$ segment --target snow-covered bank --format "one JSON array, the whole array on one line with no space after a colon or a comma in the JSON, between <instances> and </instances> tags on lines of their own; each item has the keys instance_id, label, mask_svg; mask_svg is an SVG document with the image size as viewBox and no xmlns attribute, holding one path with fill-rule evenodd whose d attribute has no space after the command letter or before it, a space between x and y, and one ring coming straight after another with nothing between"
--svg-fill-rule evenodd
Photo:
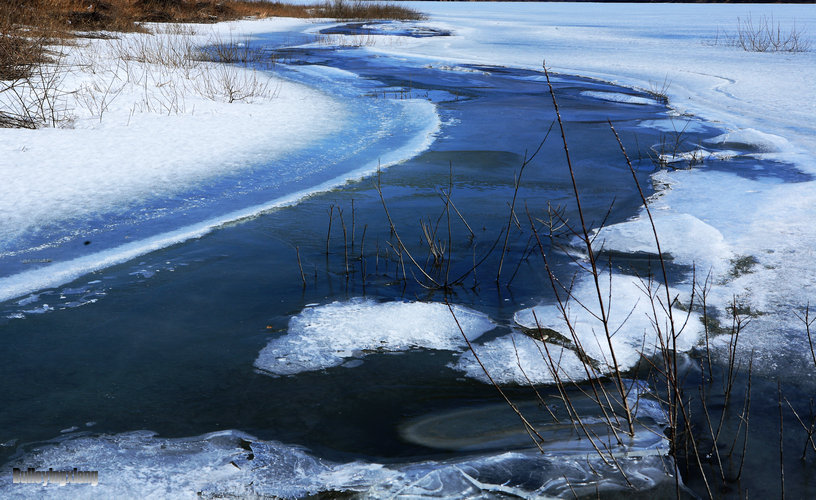
<instances>
[{"instance_id":1,"label":"snow-covered bank","mask_svg":"<svg viewBox=\"0 0 816 500\"><path fill-rule=\"evenodd\" d=\"M223 224L295 202L313 192L324 191L408 158L427 148L440 124L432 103L412 101L360 105L324 90L276 77L275 62L268 53L244 51L255 34L298 33L314 25L304 20L271 19L209 25L152 25L153 34L112 34L107 38L80 39L76 45L62 46L58 66L48 65L44 70L56 78L51 105L55 118L38 130L4 129L0 134L0 171L6 180L0 188L0 263L0 301L64 283L83 275L201 235ZM207 61L200 48L216 45L236 58L250 57L251 66L229 65ZM22 102L13 91L0 94L5 109L18 110ZM348 124L356 119L372 130L368 133ZM384 150L362 155L374 144Z\"/></svg>"},{"instance_id":2,"label":"snow-covered bank","mask_svg":"<svg viewBox=\"0 0 816 500\"><path fill-rule=\"evenodd\" d=\"M261 153L270 159L324 137L340 126L344 112L342 103L322 93L254 70L234 67L224 74L217 63L189 60L162 64L154 61L169 57L171 51L181 52L218 41L240 43L256 30L294 29L300 22L245 22L238 25L190 26L183 34L162 33L162 26L156 26L157 35L116 34L116 40L80 39L77 45L66 47L61 71L60 127L36 130L8 129L0 133L0 171L5 179L0 192L0 213L5 214L1 238L4 251L19 234L57 218L76 218L148 197L170 196L186 187L226 172L248 167L252 159ZM232 87L254 88L257 92L234 102L203 87L210 80L232 79ZM322 127L314 127L322 119Z\"/></svg>"},{"instance_id":3,"label":"snow-covered bank","mask_svg":"<svg viewBox=\"0 0 816 500\"><path fill-rule=\"evenodd\" d=\"M248 22L210 26L192 25L177 29L154 25L155 34L113 34L111 39L78 39L76 44L56 49L63 53L57 66L46 65L44 70L55 82L47 112L52 126L38 129L3 129L0 133L0 173L5 181L0 186L0 257L25 259L30 249L59 246L73 236L70 228L79 221L103 221L100 214L133 212L132 219L137 219L144 203L172 198L187 189L224 175L236 175L257 163L259 158L269 161L318 141L340 129L347 111L340 101L319 91L275 77L271 72L202 61L197 47L218 43L240 46L253 32L296 29L306 24L301 21L279 20L272 22ZM4 109L21 112L22 100L12 91L1 93ZM67 234L61 235L53 229L65 225ZM3 298L26 291L10 290ZM47 97L47 90L39 90L40 97Z\"/></svg>"}]
</instances>

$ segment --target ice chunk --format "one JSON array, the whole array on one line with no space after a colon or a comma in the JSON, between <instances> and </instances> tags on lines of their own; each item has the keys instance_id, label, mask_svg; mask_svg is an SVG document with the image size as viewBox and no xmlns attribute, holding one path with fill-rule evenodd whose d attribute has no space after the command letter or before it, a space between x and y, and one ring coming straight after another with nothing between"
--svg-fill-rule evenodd
<instances>
[{"instance_id":1,"label":"ice chunk","mask_svg":"<svg viewBox=\"0 0 816 500\"><path fill-rule=\"evenodd\" d=\"M766 153L787 151L791 149L791 146L787 139L777 135L766 133L750 128L740 129L720 135L705 141L707 144L714 145L725 148L740 149L746 149Z\"/></svg>"},{"instance_id":2,"label":"ice chunk","mask_svg":"<svg viewBox=\"0 0 816 500\"><path fill-rule=\"evenodd\" d=\"M277 375L289 375L307 371L319 370L343 364L349 358L359 358L373 351L402 351L414 348L422 348L457 351L466 345L456 321L469 339L474 339L493 328L493 323L486 315L458 306L452 307L456 320L448 306L440 303L406 302L389 302L379 303L369 299L354 299L346 302L334 302L327 305L305 309L290 320L287 334L271 341L260 353L255 363L256 367L266 372Z\"/></svg>"},{"instance_id":3,"label":"ice chunk","mask_svg":"<svg viewBox=\"0 0 816 500\"><path fill-rule=\"evenodd\" d=\"M556 382L554 373L558 374L560 380L564 382L585 380L588 376L584 365L574 351L557 345L541 342L523 334L511 334L473 347L477 355L492 379L499 384L547 384ZM471 351L467 350L451 367L456 370L464 372L466 376L488 383L489 379Z\"/></svg>"},{"instance_id":4,"label":"ice chunk","mask_svg":"<svg viewBox=\"0 0 816 500\"><path fill-rule=\"evenodd\" d=\"M666 298L665 289L633 277L613 274L612 278L603 272L599 282L608 324L609 340L600 318L599 305L594 282L589 276L582 276L573 287L570 301L566 301L563 313L556 303L544 304L517 312L515 316L516 323L533 330L539 327L554 330L573 342L590 358L598 362L601 372L609 371L614 367L613 354L621 370L633 368L641 358L641 354L648 356L656 353L662 346L669 343L670 320L665 306ZM676 340L670 344L680 352L690 350L702 335L703 326L697 314L685 312L676 307L671 307ZM673 298L679 294L672 289L669 295Z\"/></svg>"},{"instance_id":5,"label":"ice chunk","mask_svg":"<svg viewBox=\"0 0 816 500\"><path fill-rule=\"evenodd\" d=\"M733 255L731 250L720 231L690 214L652 210L652 215L658 235L662 252L687 265L696 264L698 268L706 272L713 267L719 267L730 260ZM647 214L643 211L636 218L620 223L601 228L595 241L597 248L615 252L657 254L657 248L653 231Z\"/></svg>"},{"instance_id":6,"label":"ice chunk","mask_svg":"<svg viewBox=\"0 0 816 500\"><path fill-rule=\"evenodd\" d=\"M658 163L662 166L670 166L674 169L676 164L680 163L689 166L699 165L706 161L717 160L728 160L740 154L734 151L728 150L711 152L701 148L689 151L658 154Z\"/></svg>"}]
</instances>

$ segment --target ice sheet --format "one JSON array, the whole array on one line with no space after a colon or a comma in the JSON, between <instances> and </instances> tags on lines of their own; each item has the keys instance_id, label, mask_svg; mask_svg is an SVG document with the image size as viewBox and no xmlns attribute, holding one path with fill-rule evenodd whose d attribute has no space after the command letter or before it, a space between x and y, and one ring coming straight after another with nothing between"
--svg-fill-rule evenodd
<instances>
[{"instance_id":1,"label":"ice sheet","mask_svg":"<svg viewBox=\"0 0 816 500\"><path fill-rule=\"evenodd\" d=\"M187 438L162 438L149 431L138 431L121 434L64 438L26 454L6 468L65 471L97 471L99 484L13 484L10 472L0 482L0 497L11 499L38 497L103 499L132 497L145 498L297 498L318 494L356 493L369 498L395 497L458 498L499 494L512 494L524 498L544 498L567 494L574 489L582 495L625 490L627 486L622 474L589 451L574 457L545 456L536 451L520 451L439 461L426 461L386 465L362 460L342 463L319 459L303 448L258 439L246 433L228 430ZM635 450L629 457L622 455L615 460L635 489L642 491L674 487L674 480L667 472L665 451L659 448Z\"/></svg>"},{"instance_id":2,"label":"ice sheet","mask_svg":"<svg viewBox=\"0 0 816 500\"><path fill-rule=\"evenodd\" d=\"M587 91L582 91L581 95L597 99L613 102L632 104L639 104L643 105L652 104L656 104L655 100L644 97L621 93L609 92Z\"/></svg>"}]
</instances>

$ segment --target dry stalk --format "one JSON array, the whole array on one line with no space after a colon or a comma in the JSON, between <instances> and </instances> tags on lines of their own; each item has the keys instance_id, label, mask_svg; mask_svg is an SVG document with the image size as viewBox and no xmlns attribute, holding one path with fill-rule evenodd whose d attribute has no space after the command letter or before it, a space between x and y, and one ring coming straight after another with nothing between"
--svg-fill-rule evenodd
<instances>
[{"instance_id":1,"label":"dry stalk","mask_svg":"<svg viewBox=\"0 0 816 500\"><path fill-rule=\"evenodd\" d=\"M629 435L634 435L634 427L633 416L626 397L626 391L612 341L612 334L609 328L609 323L600 284L600 272L597 266L588 227L586 223L581 205L581 200L571 160L563 123L546 65L544 64L544 70L562 137L563 147L571 179L574 199L576 203L580 221L581 231L580 235L586 247L596 294L598 301L600 318L610 351L612 362L613 375L616 382L619 394L626 416L626 421Z\"/></svg>"},{"instance_id":2,"label":"dry stalk","mask_svg":"<svg viewBox=\"0 0 816 500\"><path fill-rule=\"evenodd\" d=\"M504 241L496 276L496 283L499 283L505 255L507 250L509 236L511 229L511 224L515 216L515 207L522 177L525 169L535 158L538 154L546 141L555 123L553 120L544 138L533 153L528 157L526 152L517 176L514 179L514 191L512 201L510 207Z\"/></svg>"}]
</instances>

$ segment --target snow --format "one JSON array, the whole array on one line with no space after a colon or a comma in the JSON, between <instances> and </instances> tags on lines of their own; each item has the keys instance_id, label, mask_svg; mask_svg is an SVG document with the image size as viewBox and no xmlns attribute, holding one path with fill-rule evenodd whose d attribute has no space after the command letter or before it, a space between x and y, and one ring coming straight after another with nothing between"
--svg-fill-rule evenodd
<instances>
[{"instance_id":1,"label":"snow","mask_svg":"<svg viewBox=\"0 0 816 500\"><path fill-rule=\"evenodd\" d=\"M419 348L458 351L467 346L463 334L471 341L494 327L488 316L459 306L449 307L440 303L406 302L390 302L378 303L369 299L355 299L346 302L335 302L322 306L308 308L290 319L287 335L271 340L259 355L254 365L264 372L275 375L291 375L307 371L320 370L340 365L352 358L360 358L372 352L393 352Z\"/></svg>"},{"instance_id":2,"label":"snow","mask_svg":"<svg viewBox=\"0 0 816 500\"><path fill-rule=\"evenodd\" d=\"M763 132L750 128L746 128L730 132L717 136L706 141L707 144L715 145L721 147L738 147L754 149L759 152L766 152L775 153L788 151L792 148L790 142L783 137Z\"/></svg>"}]
</instances>

